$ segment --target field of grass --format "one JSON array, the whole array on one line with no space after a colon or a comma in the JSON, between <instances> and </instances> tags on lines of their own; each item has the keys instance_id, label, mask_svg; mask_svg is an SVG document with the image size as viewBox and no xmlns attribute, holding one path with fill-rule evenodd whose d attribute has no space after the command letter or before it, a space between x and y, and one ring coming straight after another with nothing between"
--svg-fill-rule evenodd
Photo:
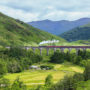
<instances>
[{"instance_id":1,"label":"field of grass","mask_svg":"<svg viewBox=\"0 0 90 90\"><path fill-rule=\"evenodd\" d=\"M43 85L46 77L47 77L47 75L51 74L53 77L54 83L58 82L58 81L64 77L66 75L72 75L76 72L78 72L82 73L84 69L84 68L74 65L73 65L70 63L67 62L63 64L52 64L50 63L47 65L51 64L49 65L54 65L54 69L52 70L27 70L23 72L14 74L8 74L4 76L5 78L9 79L11 84L12 84L12 83L17 77L21 78L19 79L24 82L25 85L26 83L27 87L30 87L28 88L38 85ZM40 64L35 64L38 65L42 65Z\"/></svg>"}]
</instances>

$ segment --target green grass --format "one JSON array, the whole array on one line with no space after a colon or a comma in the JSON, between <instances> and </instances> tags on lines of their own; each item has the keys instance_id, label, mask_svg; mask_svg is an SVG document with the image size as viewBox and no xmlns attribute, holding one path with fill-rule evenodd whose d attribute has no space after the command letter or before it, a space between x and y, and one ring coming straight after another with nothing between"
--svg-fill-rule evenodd
<instances>
[{"instance_id":1,"label":"green grass","mask_svg":"<svg viewBox=\"0 0 90 90\"><path fill-rule=\"evenodd\" d=\"M66 75L72 75L76 72L78 72L82 73L84 69L84 68L74 65L71 65L73 64L66 62L68 63L61 64L57 64L45 63L47 64L54 65L54 70L27 70L23 72L19 73L9 74L5 75L4 77L10 80L11 84L12 84L14 80L18 77L20 77L20 80L24 82L24 84L25 84L29 87L30 87L38 85L43 85L46 77L47 77L47 75L51 74L53 77L54 83L58 82L58 81L64 77ZM37 65L39 64L34 64Z\"/></svg>"}]
</instances>

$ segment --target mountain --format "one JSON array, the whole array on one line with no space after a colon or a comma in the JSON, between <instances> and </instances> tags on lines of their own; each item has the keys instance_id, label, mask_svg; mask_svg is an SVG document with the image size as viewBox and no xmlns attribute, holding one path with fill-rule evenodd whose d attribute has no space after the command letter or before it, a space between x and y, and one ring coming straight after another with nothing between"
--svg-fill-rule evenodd
<instances>
[{"instance_id":1,"label":"mountain","mask_svg":"<svg viewBox=\"0 0 90 90\"><path fill-rule=\"evenodd\" d=\"M4 46L9 45L25 45L29 44L32 45L33 43L37 44L42 41L45 40L56 39L61 41L61 42L65 41L65 40L59 37L48 33L40 30L29 25L19 20L14 19L5 15L1 13L0 14L0 45Z\"/></svg>"},{"instance_id":2,"label":"mountain","mask_svg":"<svg viewBox=\"0 0 90 90\"><path fill-rule=\"evenodd\" d=\"M63 33L67 31L77 27L83 25L90 23L90 18L81 18L81 19L73 21L64 20L58 21L53 21L49 20L37 21L29 22L27 23L37 28L45 31L53 34L58 35Z\"/></svg>"},{"instance_id":3,"label":"mountain","mask_svg":"<svg viewBox=\"0 0 90 90\"><path fill-rule=\"evenodd\" d=\"M82 40L86 40L90 41L90 23L85 25L84 25L73 29L60 35L61 37L69 41L73 41Z\"/></svg>"}]
</instances>

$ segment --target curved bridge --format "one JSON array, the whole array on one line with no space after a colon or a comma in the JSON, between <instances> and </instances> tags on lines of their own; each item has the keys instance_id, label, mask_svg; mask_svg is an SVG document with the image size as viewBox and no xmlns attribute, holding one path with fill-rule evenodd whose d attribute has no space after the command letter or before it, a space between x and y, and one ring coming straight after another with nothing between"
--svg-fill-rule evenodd
<instances>
[{"instance_id":1,"label":"curved bridge","mask_svg":"<svg viewBox=\"0 0 90 90\"><path fill-rule=\"evenodd\" d=\"M49 50L52 49L54 50L54 54L55 53L57 49L61 49L60 50L63 54L65 49L68 49L69 52L69 54L72 49L76 49L76 54L78 54L78 52L81 48L83 51L86 51L86 49L90 49L90 46L44 46L34 47L30 47L26 46L25 49L27 49L27 50L31 48L32 48L34 53L35 53L35 49L37 49L37 47L40 51L41 56L42 54L42 50L45 49L47 50L47 55L49 55Z\"/></svg>"},{"instance_id":2,"label":"curved bridge","mask_svg":"<svg viewBox=\"0 0 90 90\"><path fill-rule=\"evenodd\" d=\"M90 49L90 46L41 46L37 47L29 46L24 46L23 48L27 50L30 49L32 49L35 54L35 50L38 49L40 50L40 55L42 55L42 50L45 49L47 50L47 55L49 55L49 50L52 49L54 50L54 54L55 53L57 49L61 49L60 50L63 54L65 49L68 49L69 52L69 54L72 49L76 49L76 53L78 56L78 52L81 48L83 51L86 51L86 49ZM7 47L5 48L9 48L11 47Z\"/></svg>"}]
</instances>

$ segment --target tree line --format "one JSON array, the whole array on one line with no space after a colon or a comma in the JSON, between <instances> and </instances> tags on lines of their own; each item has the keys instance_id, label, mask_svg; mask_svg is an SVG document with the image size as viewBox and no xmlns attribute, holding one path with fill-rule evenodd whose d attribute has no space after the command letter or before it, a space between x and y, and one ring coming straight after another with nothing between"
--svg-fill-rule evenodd
<instances>
[{"instance_id":1,"label":"tree line","mask_svg":"<svg viewBox=\"0 0 90 90\"><path fill-rule=\"evenodd\" d=\"M12 47L9 49L0 50L0 70L1 68L0 73L1 73L0 76L2 73L2 76L5 72L8 73L17 73L22 71L25 70L29 69L30 65L31 65L35 63L39 62L43 60L42 56L35 54L31 51L29 49L28 51L24 49L16 47Z\"/></svg>"},{"instance_id":2,"label":"tree line","mask_svg":"<svg viewBox=\"0 0 90 90\"><path fill-rule=\"evenodd\" d=\"M85 51L79 50L78 53L78 55L74 54L76 53L72 53L66 52L68 53L62 53L58 51L57 51L50 57L50 61L48 62L55 63L59 63L60 64L64 62L65 61L72 62L73 64L82 65L80 66L85 66L87 63L88 59L90 59L90 51Z\"/></svg>"}]
</instances>

